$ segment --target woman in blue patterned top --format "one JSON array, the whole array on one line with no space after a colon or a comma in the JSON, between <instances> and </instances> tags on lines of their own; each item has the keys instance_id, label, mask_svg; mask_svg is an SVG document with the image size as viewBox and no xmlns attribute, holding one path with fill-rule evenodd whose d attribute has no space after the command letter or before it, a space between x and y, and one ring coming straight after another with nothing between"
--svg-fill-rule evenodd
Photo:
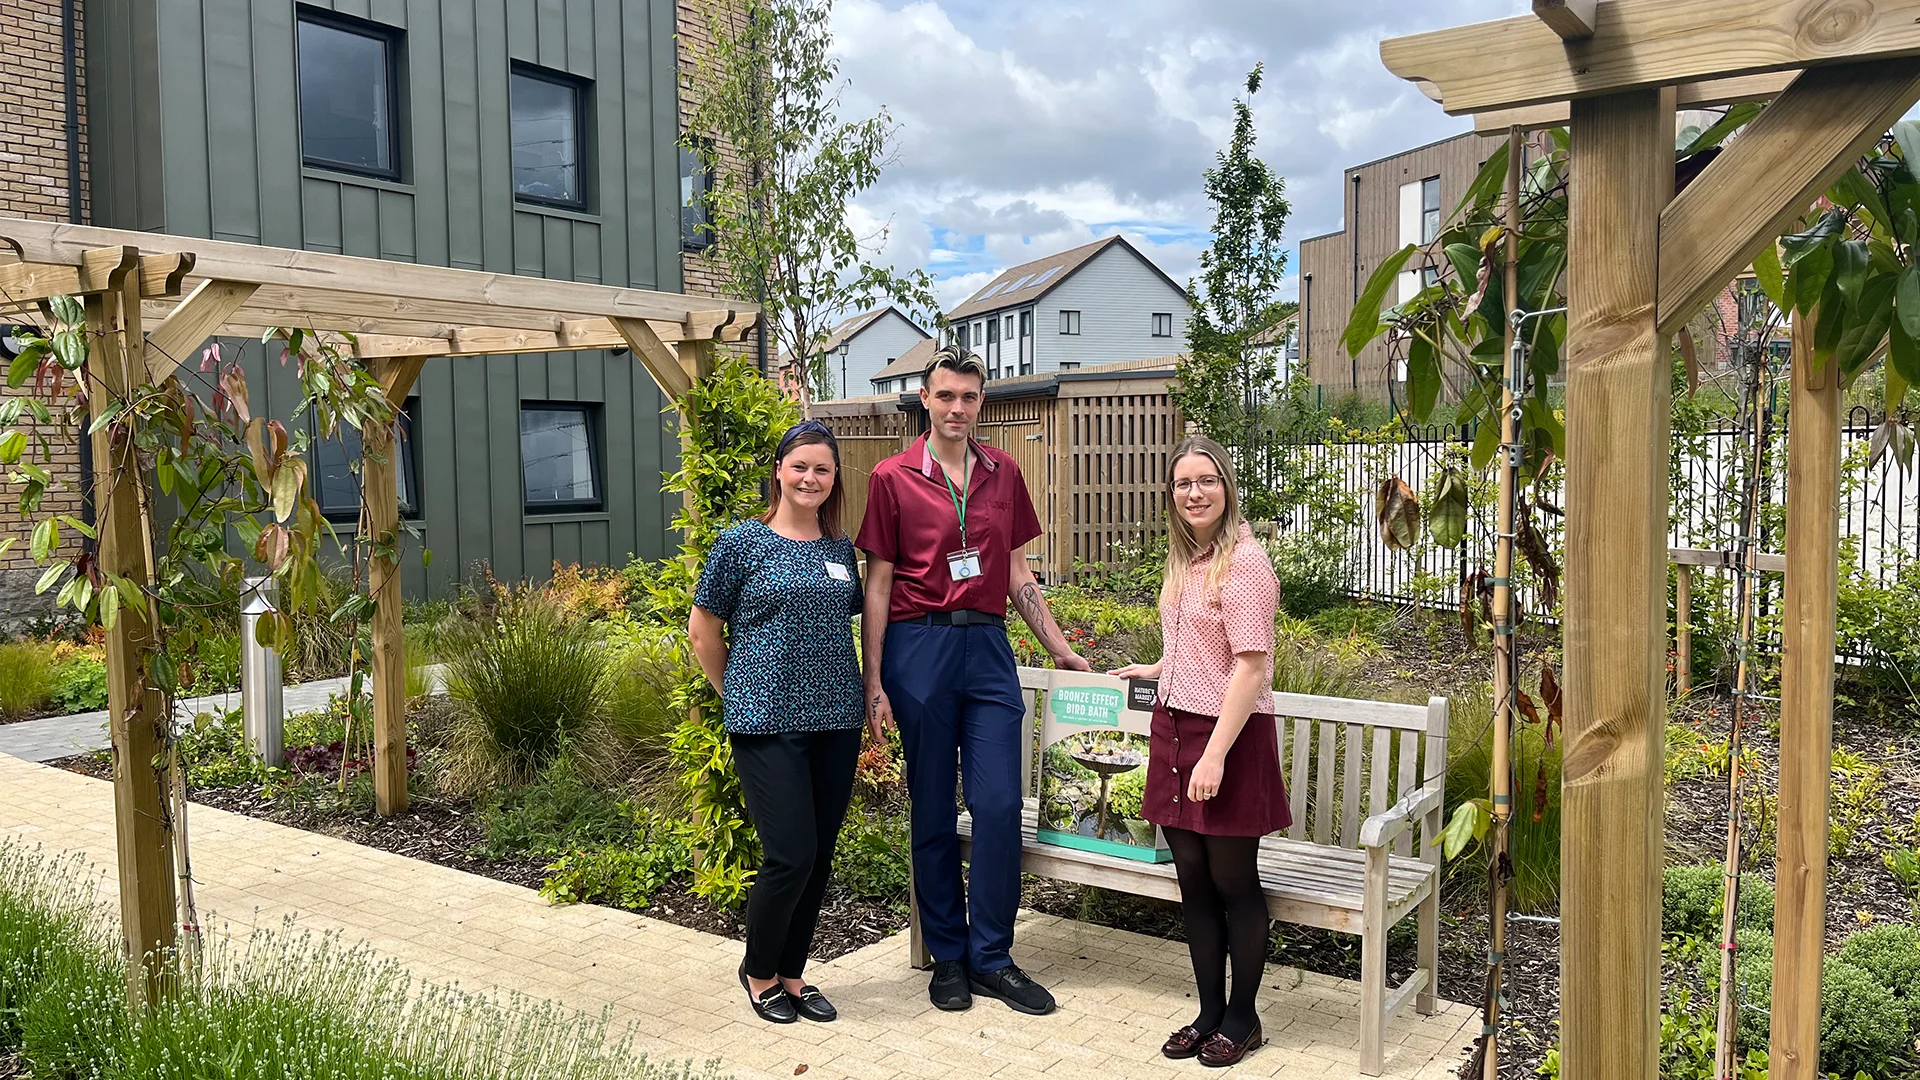
<instances>
[{"instance_id":1,"label":"woman in blue patterned top","mask_svg":"<svg viewBox=\"0 0 1920 1080\"><path fill-rule=\"evenodd\" d=\"M748 811L765 852L747 902L745 958L738 974L756 1014L770 1022L831 1021L838 1015L825 997L802 978L831 869L832 854L850 798L864 722L863 683L850 620L862 611L863 595L854 548L839 524L844 494L838 483L839 453L835 436L818 421L805 421L788 431L776 452L768 512L721 534L703 567L688 632L705 674L721 695L724 721Z\"/></svg>"}]
</instances>

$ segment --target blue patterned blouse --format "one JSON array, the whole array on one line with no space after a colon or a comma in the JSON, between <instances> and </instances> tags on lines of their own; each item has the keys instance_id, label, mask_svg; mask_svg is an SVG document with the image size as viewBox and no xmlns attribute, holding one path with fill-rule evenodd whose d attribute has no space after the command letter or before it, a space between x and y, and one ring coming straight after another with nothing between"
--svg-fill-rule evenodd
<instances>
[{"instance_id":1,"label":"blue patterned blouse","mask_svg":"<svg viewBox=\"0 0 1920 1080\"><path fill-rule=\"evenodd\" d=\"M758 734L837 730L858 727L864 722L863 686L852 634L851 618L862 611L863 595L854 548L850 539L797 541L783 537L758 520L750 520L725 531L716 542L703 568L694 603L727 623L730 649L722 687L724 727L729 733Z\"/></svg>"}]
</instances>

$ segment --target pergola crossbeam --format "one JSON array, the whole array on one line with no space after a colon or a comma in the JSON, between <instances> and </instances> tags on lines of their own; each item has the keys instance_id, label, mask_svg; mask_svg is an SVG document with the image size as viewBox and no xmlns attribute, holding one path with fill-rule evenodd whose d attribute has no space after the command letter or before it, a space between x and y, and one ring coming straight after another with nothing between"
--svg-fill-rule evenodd
<instances>
[{"instance_id":1,"label":"pergola crossbeam","mask_svg":"<svg viewBox=\"0 0 1920 1080\"><path fill-rule=\"evenodd\" d=\"M1567 42L1539 17L1532 15L1385 40L1379 46L1383 62L1396 76L1437 86L1446 112L1460 115L1757 73L1920 54L1920 0L1882 0L1841 3L1834 0L1607 0L1599 5L1594 36Z\"/></svg>"},{"instance_id":2,"label":"pergola crossbeam","mask_svg":"<svg viewBox=\"0 0 1920 1080\"><path fill-rule=\"evenodd\" d=\"M14 262L0 265L0 301L10 310L25 310L53 297L65 295L78 297L112 290L116 287L113 277L125 256L122 250L110 247L89 250L78 264L51 264L28 262ZM140 296L144 299L178 296L183 280L195 264L191 254L174 253L163 255L136 255L140 278Z\"/></svg>"},{"instance_id":3,"label":"pergola crossbeam","mask_svg":"<svg viewBox=\"0 0 1920 1080\"><path fill-rule=\"evenodd\" d=\"M1797 69L1783 71L1682 83L1677 86L1676 104L1679 109L1704 108L1746 102L1771 100L1784 91L1801 72ZM1503 135L1515 125L1527 131L1567 125L1570 118L1569 101L1559 101L1544 104L1479 112L1474 115L1475 133L1482 135Z\"/></svg>"},{"instance_id":4,"label":"pergola crossbeam","mask_svg":"<svg viewBox=\"0 0 1920 1080\"><path fill-rule=\"evenodd\" d=\"M1675 333L1847 171L1920 96L1920 56L1808 69L1670 204L1661 215L1659 326L1663 333Z\"/></svg>"},{"instance_id":5,"label":"pergola crossbeam","mask_svg":"<svg viewBox=\"0 0 1920 1080\"><path fill-rule=\"evenodd\" d=\"M1532 7L1534 13L1538 18L1563 39L1570 42L1593 37L1597 24L1597 0L1533 0Z\"/></svg>"}]
</instances>

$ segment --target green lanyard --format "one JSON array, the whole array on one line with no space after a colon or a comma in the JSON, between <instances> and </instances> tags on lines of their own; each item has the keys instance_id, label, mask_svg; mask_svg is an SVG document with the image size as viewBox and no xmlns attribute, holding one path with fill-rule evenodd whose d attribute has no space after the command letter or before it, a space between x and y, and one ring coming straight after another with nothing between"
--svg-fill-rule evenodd
<instances>
[{"instance_id":1,"label":"green lanyard","mask_svg":"<svg viewBox=\"0 0 1920 1080\"><path fill-rule=\"evenodd\" d=\"M957 493L945 468L941 466L941 472L958 517L963 549L968 547L966 516L968 501L970 494L965 488L966 468L966 457L963 455L963 488Z\"/></svg>"}]
</instances>

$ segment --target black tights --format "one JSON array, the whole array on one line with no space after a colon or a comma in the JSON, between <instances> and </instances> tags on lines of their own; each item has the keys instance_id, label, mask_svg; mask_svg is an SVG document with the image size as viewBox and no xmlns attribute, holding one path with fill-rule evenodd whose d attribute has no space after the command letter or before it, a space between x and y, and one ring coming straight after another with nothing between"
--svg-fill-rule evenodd
<instances>
[{"instance_id":1,"label":"black tights","mask_svg":"<svg viewBox=\"0 0 1920 1080\"><path fill-rule=\"evenodd\" d=\"M1200 1011L1192 1025L1203 1034L1217 1029L1237 1043L1246 1038L1256 1022L1255 1002L1269 949L1270 918L1257 872L1258 837L1211 836L1169 826L1163 830L1173 855L1181 892L1186 933L1195 974ZM1231 996L1227 991L1227 971L1229 955L1233 974Z\"/></svg>"}]
</instances>

